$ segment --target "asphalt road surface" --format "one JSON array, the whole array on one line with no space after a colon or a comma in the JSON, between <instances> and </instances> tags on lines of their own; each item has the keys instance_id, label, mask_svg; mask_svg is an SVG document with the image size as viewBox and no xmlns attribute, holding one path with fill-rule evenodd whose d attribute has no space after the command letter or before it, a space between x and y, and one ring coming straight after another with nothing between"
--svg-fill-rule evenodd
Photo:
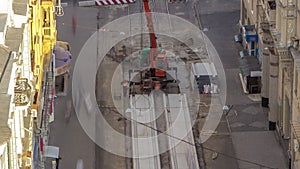
<instances>
[{"instance_id":1,"label":"asphalt road surface","mask_svg":"<svg viewBox=\"0 0 300 169\"><path fill-rule=\"evenodd\" d=\"M212 137L204 144L205 148L206 167L214 169L225 168L234 169L245 165L235 158L235 152L241 152L233 144L237 140L232 140L231 130L236 138L240 138L240 131L266 131L267 119L266 113L261 110L258 103L253 103L248 97L243 94L240 82L238 76L239 71L238 54L242 47L234 42L233 37L238 31L240 0L195 0L195 8L192 0L187 3L166 4L164 0L155 0L155 5L151 4L152 12L160 12L172 14L187 20L202 28L202 29L212 42L219 54L225 70L227 82L227 104L236 106L234 108L237 113L247 110L251 113L240 114L236 119L227 119L223 117L216 131L218 134ZM72 112L70 121L66 123L64 112L68 111L66 104L72 99L71 84L73 76L71 71L68 87L68 95L64 97L58 97L55 101L55 120L51 125L51 130L49 144L60 147L60 155L62 158L60 162L60 168L69 169L76 168L76 164L79 158L83 160L84 169L126 169L128 162L125 158L108 153L95 144L82 129L75 113L76 112ZM107 7L96 8L90 7L76 7L77 0L62 0L62 2L68 2L68 6L63 8L65 15L57 18L58 40L68 41L71 45L71 51L73 58L73 67L81 49L87 40L97 29L97 23L100 27L118 18L142 11L140 1L135 4L121 8ZM107 62L102 65L99 71L107 70L107 73L97 75L100 80L98 84L99 90L105 91L110 83L109 79L110 75L108 70L112 69L116 66L114 62ZM104 114L113 127L120 132L124 132L124 121L117 116L112 109L104 110ZM103 95L97 98L99 105L109 105L111 102L108 95ZM72 26L72 18L74 15L77 20L77 26L76 33L73 35ZM218 155L216 159L211 159L216 152L209 150L212 149L224 154ZM196 20L194 8L198 12L200 20ZM107 39L101 39L99 44L103 43L110 40L109 36ZM99 21L97 19L98 11L100 15ZM157 29L163 29L159 24ZM171 28L174 23L170 22ZM102 130L98 133L105 133ZM257 164L253 167L260 167ZM154 15L154 25L156 19ZM46 167L50 169L50 164ZM246 159L253 158L248 156ZM132 20L131 22L140 22ZM257 136L254 134L253 139ZM255 114L252 112L260 112Z\"/></svg>"},{"instance_id":2,"label":"asphalt road surface","mask_svg":"<svg viewBox=\"0 0 300 169\"><path fill-rule=\"evenodd\" d=\"M126 167L124 158L110 154L99 147L86 135L79 123L75 112L72 112L70 120L66 122L64 113L67 111L66 103L72 99L71 85L72 79L72 71L71 74L68 85L68 92L67 96L62 96L55 99L55 120L51 125L51 129L49 145L54 145L60 147L60 154L61 158L59 168L66 168L68 169L75 168L78 159L83 159L83 164L85 169L90 169L94 168L97 169L101 168L105 169L122 168ZM72 5L79 1L61 1L64 2L68 2L68 6L64 8L64 16L60 17L57 17L58 40L66 41L70 43L73 62L73 66L82 47L86 41L97 29L97 23L100 27L117 18L141 11L141 6L137 3L124 8L103 8L75 7ZM168 5L170 11L166 10L167 4L159 0L154 9L154 12L161 12L170 13L189 20L195 23L194 10L188 10L192 3L184 4L174 4ZM72 17L75 16L77 20L77 26L76 33L73 35L72 26ZM97 13L100 12L100 18L97 22ZM102 42L106 42L104 38Z\"/></svg>"}]
</instances>

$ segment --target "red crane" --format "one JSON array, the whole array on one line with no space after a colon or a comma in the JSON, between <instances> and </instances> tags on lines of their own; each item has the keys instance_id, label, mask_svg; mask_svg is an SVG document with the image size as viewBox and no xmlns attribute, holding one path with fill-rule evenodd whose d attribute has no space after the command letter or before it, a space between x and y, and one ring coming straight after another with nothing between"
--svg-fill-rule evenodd
<instances>
[{"instance_id":1,"label":"red crane","mask_svg":"<svg viewBox=\"0 0 300 169\"><path fill-rule=\"evenodd\" d=\"M149 32L151 46L150 47L150 66L153 68L155 68L155 58L158 52L157 47L156 37L154 31L153 23L152 20L152 16L151 11L149 6L149 2L148 0L144 0L143 2L146 16L147 21L147 25Z\"/></svg>"},{"instance_id":2,"label":"red crane","mask_svg":"<svg viewBox=\"0 0 300 169\"><path fill-rule=\"evenodd\" d=\"M149 56L150 64L150 68L154 68L156 69L155 74L156 77L164 77L166 76L166 72L165 72L168 67L167 61L166 58L165 53L158 50L157 42L156 41L156 37L152 20L152 16L151 11L149 5L149 1L147 0L143 0L144 10L145 8L145 13L147 21L147 26L149 31L150 41L150 51Z\"/></svg>"},{"instance_id":3,"label":"red crane","mask_svg":"<svg viewBox=\"0 0 300 169\"><path fill-rule=\"evenodd\" d=\"M167 74L167 70L172 70L170 69L169 69L166 55L165 51L161 50L157 45L156 36L152 19L152 14L149 5L149 0L143 0L143 5L144 7L148 30L149 31L150 43L149 58L145 60L148 60L145 65L144 64L144 58L145 57L141 56L141 60L143 60L143 62L142 66L149 66L150 67L141 71L140 72L140 82L131 82L130 85L132 89L131 92L133 93L149 93L154 89L167 89L168 84L174 84L172 85L177 87L173 90L174 94L179 92L178 81L174 79L168 75ZM177 68L171 69L177 72ZM141 91L137 92L137 88ZM141 86L139 87L136 86L139 85Z\"/></svg>"}]
</instances>

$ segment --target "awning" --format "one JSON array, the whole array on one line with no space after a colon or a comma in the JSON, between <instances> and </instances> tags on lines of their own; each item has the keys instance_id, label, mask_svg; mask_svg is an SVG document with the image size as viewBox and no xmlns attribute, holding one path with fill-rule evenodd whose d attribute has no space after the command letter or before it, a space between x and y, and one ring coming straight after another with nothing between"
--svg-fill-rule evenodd
<instances>
[{"instance_id":1,"label":"awning","mask_svg":"<svg viewBox=\"0 0 300 169\"><path fill-rule=\"evenodd\" d=\"M45 146L45 157L58 158L59 158L59 147L53 146Z\"/></svg>"},{"instance_id":2,"label":"awning","mask_svg":"<svg viewBox=\"0 0 300 169\"><path fill-rule=\"evenodd\" d=\"M55 55L55 75L57 76L63 74L71 68L71 59L72 61L71 53L63 48L57 45L55 45L53 52Z\"/></svg>"},{"instance_id":3,"label":"awning","mask_svg":"<svg viewBox=\"0 0 300 169\"><path fill-rule=\"evenodd\" d=\"M243 76L250 76L252 71L261 71L259 62L257 58L253 56L245 56L241 58L240 59L240 69Z\"/></svg>"}]
</instances>

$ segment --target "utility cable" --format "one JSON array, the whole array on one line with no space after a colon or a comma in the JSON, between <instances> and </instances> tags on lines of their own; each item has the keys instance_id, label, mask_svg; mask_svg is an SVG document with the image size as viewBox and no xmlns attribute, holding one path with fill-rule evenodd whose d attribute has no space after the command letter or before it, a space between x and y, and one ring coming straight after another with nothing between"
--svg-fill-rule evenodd
<instances>
[{"instance_id":1,"label":"utility cable","mask_svg":"<svg viewBox=\"0 0 300 169\"><path fill-rule=\"evenodd\" d=\"M167 133L161 131L153 127L141 122L135 121L137 120L129 119L125 117L124 119L131 121L146 127L159 133L161 133L169 137L185 143L193 146L200 145L204 149L213 152L215 152L226 157L230 158L247 163L252 164L257 166L266 168L271 169L279 169L277 168L271 167L266 165L255 162L248 160L236 157L219 151L203 146L202 144L197 142L193 143L190 142L183 139ZM123 117L119 112L115 111L113 111L117 114Z\"/></svg>"},{"instance_id":2,"label":"utility cable","mask_svg":"<svg viewBox=\"0 0 300 169\"><path fill-rule=\"evenodd\" d=\"M236 156L229 155L225 153L217 151L207 147L204 147L202 144L202 148L212 152L217 152L217 153L226 157L234 159L240 161L245 162L247 163L256 165L262 167L270 169L278 169L273 167L272 167L257 163L258 162L255 162L248 160L235 157ZM180 141L188 144L194 146L196 146L196 144L200 144L201 146L201 143L195 142L195 144L180 138L161 131L153 127L143 123L136 121L132 119L130 119L131 122L135 122L146 127L156 131L159 133L161 133L167 136Z\"/></svg>"}]
</instances>

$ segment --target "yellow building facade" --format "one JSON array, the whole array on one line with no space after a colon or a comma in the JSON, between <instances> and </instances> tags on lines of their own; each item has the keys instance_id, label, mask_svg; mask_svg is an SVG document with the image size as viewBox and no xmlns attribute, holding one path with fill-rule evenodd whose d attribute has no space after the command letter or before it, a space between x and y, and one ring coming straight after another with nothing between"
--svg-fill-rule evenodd
<instances>
[{"instance_id":1,"label":"yellow building facade","mask_svg":"<svg viewBox=\"0 0 300 169\"><path fill-rule=\"evenodd\" d=\"M53 49L56 42L56 8L56 0L29 0L29 13L31 14L29 18L28 23L30 26L30 43L31 67L34 77L34 93L32 99L32 112L35 112L37 115L34 120L33 129L35 132L33 143L34 150L35 150L32 154L33 168L37 168L41 169L45 168L45 163L46 153L45 149L48 144L49 130L49 125L50 117L53 117L54 109L55 81L55 57L53 53Z\"/></svg>"},{"instance_id":2,"label":"yellow building facade","mask_svg":"<svg viewBox=\"0 0 300 169\"><path fill-rule=\"evenodd\" d=\"M44 146L46 146L48 141L48 127L49 119L54 109L53 105L55 90L54 91L55 75L53 48L56 41L56 21L55 17L57 8L55 0L0 0L0 92L0 169L19 169L44 168L45 154Z\"/></svg>"}]
</instances>

